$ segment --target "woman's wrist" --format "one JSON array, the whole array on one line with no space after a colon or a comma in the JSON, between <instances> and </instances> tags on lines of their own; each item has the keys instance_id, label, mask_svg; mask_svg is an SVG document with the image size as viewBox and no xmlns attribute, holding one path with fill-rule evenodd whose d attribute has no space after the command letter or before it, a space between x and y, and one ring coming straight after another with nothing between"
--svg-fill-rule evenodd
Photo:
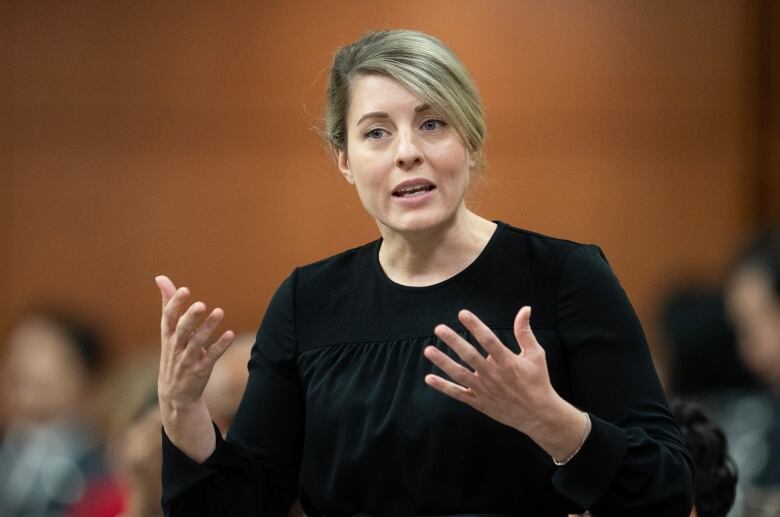
<instances>
[{"instance_id":1,"label":"woman's wrist","mask_svg":"<svg viewBox=\"0 0 780 517\"><path fill-rule=\"evenodd\" d=\"M200 463L204 461L212 454L216 447L216 438L210 414L205 404L198 404L185 409L169 407L163 408L164 404L161 403L161 409L162 423L166 434L171 442L189 457Z\"/></svg>"},{"instance_id":2,"label":"woman's wrist","mask_svg":"<svg viewBox=\"0 0 780 517\"><path fill-rule=\"evenodd\" d=\"M196 400L186 403L176 402L160 397L159 400L159 405L161 413L161 417L164 421L172 419L186 418L188 415L201 413L206 407L205 401L202 397Z\"/></svg>"},{"instance_id":3,"label":"woman's wrist","mask_svg":"<svg viewBox=\"0 0 780 517\"><path fill-rule=\"evenodd\" d=\"M546 410L541 413L536 425L526 434L538 444L553 460L556 464L563 465L573 458L583 445L590 433L591 423L588 415L556 394L555 400L546 406Z\"/></svg>"},{"instance_id":4,"label":"woman's wrist","mask_svg":"<svg viewBox=\"0 0 780 517\"><path fill-rule=\"evenodd\" d=\"M553 461L556 466L564 466L576 456L579 452L585 443L591 431L592 427L592 423L590 417L587 412L581 412L585 419L585 427L583 431L582 436L578 445L574 451L564 458L559 458L552 456Z\"/></svg>"}]
</instances>

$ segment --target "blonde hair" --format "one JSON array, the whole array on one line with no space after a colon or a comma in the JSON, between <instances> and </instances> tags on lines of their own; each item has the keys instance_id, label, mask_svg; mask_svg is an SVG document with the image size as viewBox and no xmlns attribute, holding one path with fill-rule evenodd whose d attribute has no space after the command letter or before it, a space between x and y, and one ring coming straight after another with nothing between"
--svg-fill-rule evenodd
<instances>
[{"instance_id":1,"label":"blonde hair","mask_svg":"<svg viewBox=\"0 0 780 517\"><path fill-rule=\"evenodd\" d=\"M417 31L396 30L370 32L355 42L340 49L335 54L328 82L325 124L325 137L333 147L343 151L347 150L347 115L349 107L351 83L359 76L374 74L384 75L397 81L425 102L436 113L455 129L469 152L479 166L484 166L483 146L486 135L483 109L476 85L465 67L453 52L439 40L431 36Z\"/></svg>"}]
</instances>

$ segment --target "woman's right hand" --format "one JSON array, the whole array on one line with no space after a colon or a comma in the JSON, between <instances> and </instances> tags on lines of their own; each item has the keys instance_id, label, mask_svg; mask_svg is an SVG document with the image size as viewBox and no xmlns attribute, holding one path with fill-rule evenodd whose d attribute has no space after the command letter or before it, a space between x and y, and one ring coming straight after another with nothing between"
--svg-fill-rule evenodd
<instances>
[{"instance_id":1,"label":"woman's right hand","mask_svg":"<svg viewBox=\"0 0 780 517\"><path fill-rule=\"evenodd\" d=\"M170 441L194 460L202 462L213 452L216 442L210 415L203 398L203 392L215 363L233 341L234 335L233 331L226 331L215 341L210 337L224 316L222 309L216 307L206 316L207 306L199 301L187 306L190 294L186 287L176 288L167 276L157 276L155 280L162 296L161 341L161 357L158 381L158 393L163 426Z\"/></svg>"}]
</instances>

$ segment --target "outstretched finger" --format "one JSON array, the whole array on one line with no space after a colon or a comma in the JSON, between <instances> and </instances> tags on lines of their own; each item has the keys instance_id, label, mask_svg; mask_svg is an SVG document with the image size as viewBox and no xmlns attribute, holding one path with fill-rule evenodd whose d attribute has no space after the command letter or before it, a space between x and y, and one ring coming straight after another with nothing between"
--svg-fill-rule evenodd
<instances>
[{"instance_id":1,"label":"outstretched finger","mask_svg":"<svg viewBox=\"0 0 780 517\"><path fill-rule=\"evenodd\" d=\"M176 288L172 281L165 275L160 275L155 277L155 282L159 289L161 293L162 299L162 306L164 310L166 303L175 295Z\"/></svg>"},{"instance_id":2,"label":"outstretched finger","mask_svg":"<svg viewBox=\"0 0 780 517\"><path fill-rule=\"evenodd\" d=\"M161 321L161 325L163 336L167 337L173 334L189 297L189 290L185 287L179 287L165 305L163 309L163 313Z\"/></svg>"},{"instance_id":3,"label":"outstretched finger","mask_svg":"<svg viewBox=\"0 0 780 517\"><path fill-rule=\"evenodd\" d=\"M531 310L531 306L524 306L517 313L514 323L514 334L521 348L521 355L536 351L541 348L532 331L530 324Z\"/></svg>"},{"instance_id":4,"label":"outstretched finger","mask_svg":"<svg viewBox=\"0 0 780 517\"><path fill-rule=\"evenodd\" d=\"M198 301L191 305L179 319L176 326L175 333L175 341L176 348L182 348L186 346L194 333L200 325L204 314L206 310L206 305L202 302Z\"/></svg>"},{"instance_id":5,"label":"outstretched finger","mask_svg":"<svg viewBox=\"0 0 780 517\"><path fill-rule=\"evenodd\" d=\"M442 378L434 374L429 374L425 376L426 384L446 395L454 399L476 408L476 396L471 390Z\"/></svg>"},{"instance_id":6,"label":"outstretched finger","mask_svg":"<svg viewBox=\"0 0 780 517\"><path fill-rule=\"evenodd\" d=\"M236 335L230 330L223 333L218 340L211 345L206 351L204 356L204 360L211 369L216 362L229 347Z\"/></svg>"},{"instance_id":7,"label":"outstretched finger","mask_svg":"<svg viewBox=\"0 0 780 517\"><path fill-rule=\"evenodd\" d=\"M434 330L435 335L438 337L448 346L470 367L482 375L485 375L487 366L485 359L479 351L456 332L446 325L440 323Z\"/></svg>"},{"instance_id":8,"label":"outstretched finger","mask_svg":"<svg viewBox=\"0 0 780 517\"><path fill-rule=\"evenodd\" d=\"M424 349L424 354L426 358L443 371L452 379L462 386L473 388L478 378L469 370L463 366L457 363L441 351L431 345Z\"/></svg>"},{"instance_id":9,"label":"outstretched finger","mask_svg":"<svg viewBox=\"0 0 780 517\"><path fill-rule=\"evenodd\" d=\"M220 308L214 308L206 319L195 331L190 338L187 347L205 348L211 335L214 331L224 316L224 311Z\"/></svg>"},{"instance_id":10,"label":"outstretched finger","mask_svg":"<svg viewBox=\"0 0 780 517\"><path fill-rule=\"evenodd\" d=\"M460 310L458 317L465 327L496 362L500 364L504 363L512 352L500 340L491 329L474 314L467 310Z\"/></svg>"}]
</instances>

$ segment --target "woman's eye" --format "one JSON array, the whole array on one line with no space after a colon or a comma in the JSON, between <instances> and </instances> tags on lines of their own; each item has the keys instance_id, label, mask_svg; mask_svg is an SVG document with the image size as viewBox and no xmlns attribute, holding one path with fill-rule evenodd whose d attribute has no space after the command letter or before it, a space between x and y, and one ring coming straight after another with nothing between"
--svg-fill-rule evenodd
<instances>
[{"instance_id":1,"label":"woman's eye","mask_svg":"<svg viewBox=\"0 0 780 517\"><path fill-rule=\"evenodd\" d=\"M384 136L385 130L380 128L375 128L366 132L364 136L369 139L380 139Z\"/></svg>"},{"instance_id":2,"label":"woman's eye","mask_svg":"<svg viewBox=\"0 0 780 517\"><path fill-rule=\"evenodd\" d=\"M439 129L445 125L443 121L436 119L429 119L422 123L422 128L426 130L434 130Z\"/></svg>"}]
</instances>

